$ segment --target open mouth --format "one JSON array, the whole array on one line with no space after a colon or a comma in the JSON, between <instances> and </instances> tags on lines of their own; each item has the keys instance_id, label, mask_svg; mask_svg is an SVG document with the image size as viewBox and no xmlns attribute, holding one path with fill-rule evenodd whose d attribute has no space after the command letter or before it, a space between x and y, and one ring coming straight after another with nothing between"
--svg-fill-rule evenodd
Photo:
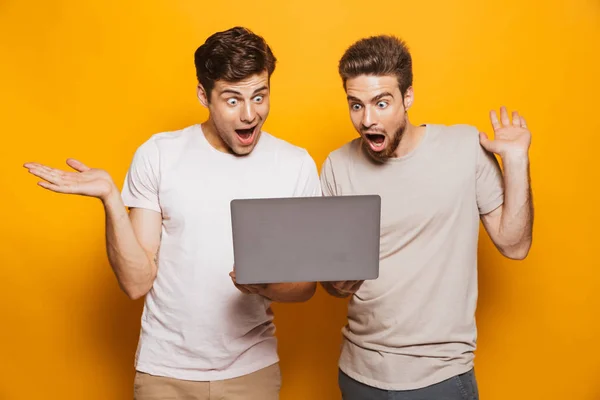
<instances>
[{"instance_id":1,"label":"open mouth","mask_svg":"<svg viewBox=\"0 0 600 400\"><path fill-rule=\"evenodd\" d=\"M245 145L248 145L252 143L254 139L256 131L257 125L254 126L246 129L236 129L235 131L241 143Z\"/></svg>"},{"instance_id":2,"label":"open mouth","mask_svg":"<svg viewBox=\"0 0 600 400\"><path fill-rule=\"evenodd\" d=\"M374 133L366 133L365 136L369 145L373 151L380 151L384 149L384 147L386 140L386 136L382 134Z\"/></svg>"}]
</instances>

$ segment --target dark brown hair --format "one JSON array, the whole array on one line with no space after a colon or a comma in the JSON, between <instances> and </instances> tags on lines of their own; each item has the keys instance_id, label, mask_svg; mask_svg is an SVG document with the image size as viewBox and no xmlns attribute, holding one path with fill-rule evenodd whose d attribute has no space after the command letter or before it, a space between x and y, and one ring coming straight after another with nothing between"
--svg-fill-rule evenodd
<instances>
[{"instance_id":1,"label":"dark brown hair","mask_svg":"<svg viewBox=\"0 0 600 400\"><path fill-rule=\"evenodd\" d=\"M248 29L241 27L235 27L228 30L213 34L195 52L195 59L196 75L199 82L203 87L209 100L215 81L220 80L231 82L236 82L267 70L269 79L275 68L276 59L265 40Z\"/></svg>"},{"instance_id":2,"label":"dark brown hair","mask_svg":"<svg viewBox=\"0 0 600 400\"><path fill-rule=\"evenodd\" d=\"M377 76L390 75L396 76L402 96L412 84L413 79L412 66L412 59L408 48L405 42L393 36L385 35L380 35L359 40L347 49L339 62L339 73L342 79L345 89L347 80L361 75L373 75Z\"/></svg>"}]
</instances>

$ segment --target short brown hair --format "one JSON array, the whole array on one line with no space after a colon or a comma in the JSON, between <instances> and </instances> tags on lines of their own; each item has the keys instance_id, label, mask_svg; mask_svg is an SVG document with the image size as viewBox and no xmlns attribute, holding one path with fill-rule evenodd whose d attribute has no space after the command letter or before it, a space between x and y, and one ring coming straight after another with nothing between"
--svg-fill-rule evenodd
<instances>
[{"instance_id":1,"label":"short brown hair","mask_svg":"<svg viewBox=\"0 0 600 400\"><path fill-rule=\"evenodd\" d=\"M195 52L195 59L196 75L199 82L203 87L209 100L215 81L220 80L231 82L236 82L267 70L269 79L275 68L276 59L265 40L248 29L243 27L235 27L228 30L213 34Z\"/></svg>"},{"instance_id":2,"label":"short brown hair","mask_svg":"<svg viewBox=\"0 0 600 400\"><path fill-rule=\"evenodd\" d=\"M405 42L393 36L385 35L379 35L359 40L347 49L339 62L339 73L342 79L345 89L347 80L361 75L373 75L377 76L390 75L396 76L402 95L404 95L407 89L412 86L413 77L412 68L412 60L409 49Z\"/></svg>"}]
</instances>

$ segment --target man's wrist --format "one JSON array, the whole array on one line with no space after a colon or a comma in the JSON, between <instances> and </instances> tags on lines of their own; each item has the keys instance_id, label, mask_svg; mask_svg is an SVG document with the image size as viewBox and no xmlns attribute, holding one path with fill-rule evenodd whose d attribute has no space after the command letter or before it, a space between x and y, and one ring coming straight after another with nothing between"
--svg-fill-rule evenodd
<instances>
[{"instance_id":1,"label":"man's wrist","mask_svg":"<svg viewBox=\"0 0 600 400\"><path fill-rule=\"evenodd\" d=\"M504 153L501 156L502 161L505 166L508 165L517 167L519 166L526 167L529 163L529 158L528 151L524 150L515 150Z\"/></svg>"},{"instance_id":2,"label":"man's wrist","mask_svg":"<svg viewBox=\"0 0 600 400\"><path fill-rule=\"evenodd\" d=\"M100 199L104 205L107 209L113 209L118 207L122 207L123 205L120 193L116 187L112 187L114 188L108 193L104 196L100 197Z\"/></svg>"}]
</instances>

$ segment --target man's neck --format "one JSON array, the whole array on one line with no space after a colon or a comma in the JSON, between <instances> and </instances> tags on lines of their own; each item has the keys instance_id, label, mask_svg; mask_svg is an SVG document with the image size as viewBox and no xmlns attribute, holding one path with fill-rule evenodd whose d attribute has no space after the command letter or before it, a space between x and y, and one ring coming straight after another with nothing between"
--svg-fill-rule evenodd
<instances>
[{"instance_id":1,"label":"man's neck","mask_svg":"<svg viewBox=\"0 0 600 400\"><path fill-rule=\"evenodd\" d=\"M226 153L230 153L231 151L230 149L220 136L217 131L212 120L210 118L201 124L202 130L205 137L209 144L217 150Z\"/></svg>"},{"instance_id":2,"label":"man's neck","mask_svg":"<svg viewBox=\"0 0 600 400\"><path fill-rule=\"evenodd\" d=\"M407 126L404 133L399 145L394 154L396 158L402 157L412 152L419 144L424 135L426 130L426 126L416 126L407 121Z\"/></svg>"}]
</instances>

